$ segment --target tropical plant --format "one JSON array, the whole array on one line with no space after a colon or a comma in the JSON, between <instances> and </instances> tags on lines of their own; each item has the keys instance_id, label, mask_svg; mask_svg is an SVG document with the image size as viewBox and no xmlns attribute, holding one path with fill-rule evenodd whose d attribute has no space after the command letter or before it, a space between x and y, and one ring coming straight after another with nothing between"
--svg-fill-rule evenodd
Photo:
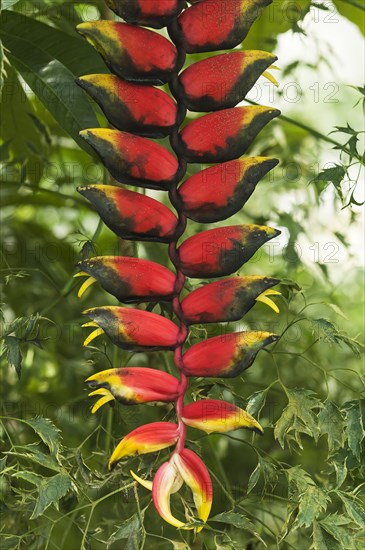
<instances>
[{"instance_id":1,"label":"tropical plant","mask_svg":"<svg viewBox=\"0 0 365 550\"><path fill-rule=\"evenodd\" d=\"M171 458L159 467L151 483L131 472L133 477L152 492L153 503L162 517L177 528L201 530L209 515L212 502L212 484L208 470L196 453L186 447L186 426L212 433L247 428L263 434L262 427L249 413L227 401L206 399L184 404L189 377L234 377L251 365L260 349L277 340L279 336L263 331L233 332L205 340L183 352L189 334L188 325L239 321L258 299L277 309L269 296L280 292L270 289L280 281L269 277L255 276L229 278L194 290L181 300L186 278L214 278L232 274L248 261L265 242L281 233L261 224L226 226L199 233L176 245L185 232L188 218L200 223L221 221L241 210L262 177L278 163L277 159L262 157L242 157L259 132L279 111L269 107L256 106L236 107L262 74L276 82L267 71L277 58L270 53L252 50L215 56L193 63L179 75L187 54L232 48L242 42L260 11L270 2L260 0L219 5L213 0L197 3L183 11L183 3L175 0L158 5L150 1L126 2L109 2L112 9L127 22L101 21L80 24L78 29L101 55L113 74L81 77L79 82L101 106L108 120L118 129L90 129L80 132L118 182L167 191L178 216L151 197L115 186L97 185L81 187L78 191L90 200L106 225L120 238L168 243L169 258L176 271L175 276L159 264L123 257L97 257L80 262L81 275L89 276L79 291L79 297L96 280L123 303L171 301L173 314L179 325L149 311L115 306L95 307L84 312L93 320L84 326L97 327L85 341L86 346L104 332L115 345L130 351L173 350L175 367L180 373L180 382L169 374L139 367L110 369L91 376L86 382L96 389L89 395L100 396L93 410L114 399L128 405L158 401L175 403L176 422L157 422L140 426L124 437L115 449L109 461L109 469L126 456L154 452L176 445ZM184 481L192 490L197 513L184 522L175 518L170 509L170 495L179 490ZM220 163L194 174L178 187L186 172L188 163ZM188 107L193 111L217 111L196 119L179 131ZM141 135L155 138L168 135L176 158L163 147ZM159 28L166 26L176 46L157 33L138 26L144 24ZM167 81L176 103L167 94L150 85L162 85Z\"/></svg>"},{"instance_id":2,"label":"tropical plant","mask_svg":"<svg viewBox=\"0 0 365 550\"><path fill-rule=\"evenodd\" d=\"M358 1L314 2L273 1L257 14L257 2L203 0L197 2L138 0L108 2L124 22L100 0L82 2L58 0L2 0L0 20L2 109L0 158L2 175L4 306L1 339L3 361L0 476L1 544L2 548L93 548L220 549L233 548L363 548L363 504L364 378L359 361L362 317L359 230L363 134L358 128L364 89L348 69L357 65L349 53L362 27L363 6ZM341 75L336 73L337 40L327 49L325 31L336 27L350 34L343 46ZM86 338L83 353L79 294L94 331ZM90 399L80 393L85 379L97 399L89 412ZM277 51L280 62L279 84L268 70L276 59ZM236 18L238 8L253 10L246 19ZM277 115L279 106L283 113L264 128L265 118ZM230 434L226 429L248 427L265 437L240 429ZM272 300L273 287L280 282L281 295ZM248 242L256 233L264 246ZM89 277L81 286L75 274ZM311 32L319 24L324 37ZM99 48L101 56L80 35Z\"/></svg>"}]
</instances>

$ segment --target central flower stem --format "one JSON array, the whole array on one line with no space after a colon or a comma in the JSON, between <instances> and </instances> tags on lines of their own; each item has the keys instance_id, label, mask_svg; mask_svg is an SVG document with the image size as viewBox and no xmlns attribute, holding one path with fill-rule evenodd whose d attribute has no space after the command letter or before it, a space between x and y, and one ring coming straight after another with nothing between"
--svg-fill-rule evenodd
<instances>
[{"instance_id":1,"label":"central flower stem","mask_svg":"<svg viewBox=\"0 0 365 550\"><path fill-rule=\"evenodd\" d=\"M185 57L185 51L176 44L178 55L177 69L172 79L169 84L170 90L177 103L177 121L178 125L170 137L170 144L177 157L179 165L175 181L169 191L169 198L171 203L177 211L178 221L176 228L174 241L169 244L168 251L169 257L175 268L176 274L174 289L174 297L172 303L173 311L179 322L179 331L177 341L177 345L174 351L174 362L176 367L180 373L179 394L176 403L176 413L179 429L179 437L176 447L176 452L181 452L184 447L186 434L186 427L182 420L182 412L184 404L184 399L188 384L188 377L184 374L183 355L183 347L188 335L188 329L181 306L180 294L184 287L185 281L185 277L180 268L179 255L177 249L177 243L179 239L183 234L186 228L187 219L181 210L181 201L177 190L178 184L182 179L186 173L187 165L186 161L180 156L178 145L178 128L184 119L186 114L186 108L179 98L178 89L179 85L178 80L178 72L184 63ZM170 27L177 25L175 20Z\"/></svg>"}]
</instances>

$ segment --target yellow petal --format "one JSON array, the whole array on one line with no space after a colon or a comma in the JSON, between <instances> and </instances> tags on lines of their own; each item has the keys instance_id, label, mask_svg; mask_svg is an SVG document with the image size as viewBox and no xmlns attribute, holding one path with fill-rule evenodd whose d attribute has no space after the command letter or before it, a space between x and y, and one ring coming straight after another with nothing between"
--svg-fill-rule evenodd
<instances>
[{"instance_id":1,"label":"yellow petal","mask_svg":"<svg viewBox=\"0 0 365 550\"><path fill-rule=\"evenodd\" d=\"M89 277L89 274L86 272L81 271L73 275L74 279L76 277L84 276Z\"/></svg>"},{"instance_id":2,"label":"yellow petal","mask_svg":"<svg viewBox=\"0 0 365 550\"><path fill-rule=\"evenodd\" d=\"M279 84L275 77L271 75L268 71L264 71L266 72L263 72L262 76L268 80L272 83L277 87L279 86ZM271 68L273 68L272 66Z\"/></svg>"},{"instance_id":3,"label":"yellow petal","mask_svg":"<svg viewBox=\"0 0 365 550\"><path fill-rule=\"evenodd\" d=\"M87 327L94 327L98 328L99 326L96 322L92 321L85 323L82 325L82 328Z\"/></svg>"},{"instance_id":4,"label":"yellow petal","mask_svg":"<svg viewBox=\"0 0 365 550\"><path fill-rule=\"evenodd\" d=\"M96 279L93 277L89 277L81 286L78 292L78 298L82 298L81 297L87 289L89 287L96 282Z\"/></svg>"},{"instance_id":5,"label":"yellow petal","mask_svg":"<svg viewBox=\"0 0 365 550\"><path fill-rule=\"evenodd\" d=\"M91 410L92 415L93 414L101 407L106 403L114 399L113 395L111 393L110 395L106 395L100 398L94 405Z\"/></svg>"},{"instance_id":6,"label":"yellow petal","mask_svg":"<svg viewBox=\"0 0 365 550\"><path fill-rule=\"evenodd\" d=\"M100 388L98 389L93 391L88 394L88 396L103 395L112 395L110 391L106 388Z\"/></svg>"},{"instance_id":7,"label":"yellow petal","mask_svg":"<svg viewBox=\"0 0 365 550\"><path fill-rule=\"evenodd\" d=\"M269 289L260 294L255 300L265 304L272 309L275 313L279 313L279 309L275 302L268 297L268 295L280 295L282 294L278 291L270 289Z\"/></svg>"},{"instance_id":8,"label":"yellow petal","mask_svg":"<svg viewBox=\"0 0 365 550\"><path fill-rule=\"evenodd\" d=\"M152 485L153 483L154 482L143 479L136 474L131 470L130 469L130 473L135 480L136 481L148 490L152 491Z\"/></svg>"},{"instance_id":9,"label":"yellow petal","mask_svg":"<svg viewBox=\"0 0 365 550\"><path fill-rule=\"evenodd\" d=\"M85 340L83 344L84 347L88 346L90 343L92 341L97 337L103 334L104 334L104 330L102 328L98 328L92 332Z\"/></svg>"}]
</instances>

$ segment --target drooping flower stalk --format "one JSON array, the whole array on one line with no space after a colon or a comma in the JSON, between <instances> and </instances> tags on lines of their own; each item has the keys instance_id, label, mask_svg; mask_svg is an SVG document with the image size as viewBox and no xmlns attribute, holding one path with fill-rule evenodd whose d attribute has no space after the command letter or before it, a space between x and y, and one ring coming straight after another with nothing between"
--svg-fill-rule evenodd
<instances>
[{"instance_id":1,"label":"drooping flower stalk","mask_svg":"<svg viewBox=\"0 0 365 550\"><path fill-rule=\"evenodd\" d=\"M79 297L96 281L123 304L170 301L176 322L148 311L122 306L95 307L84 312L93 320L84 325L95 328L85 341L86 346L99 335L106 334L115 345L130 351L172 350L179 379L167 373L143 367L113 368L90 376L85 382L94 389L90 395L99 397L91 412L114 399L126 405L158 401L175 403L176 422L156 422L138 427L122 439L113 452L109 462L110 469L126 456L156 451L175 446L169 460L160 466L151 482L131 472L132 476L152 493L153 502L161 517L176 527L200 530L208 518L212 503L212 485L207 468L199 457L186 447L187 426L211 433L247 428L261 434L263 430L259 423L245 411L228 402L210 399L184 403L190 377L234 377L250 366L261 349L279 338L272 333L254 331L236 332L205 340L185 350L190 324L238 321L259 301L278 311L270 296L279 293L271 288L279 283L277 279L260 276L232 277L210 283L181 298L186 278L216 278L230 275L242 267L263 244L280 233L277 229L256 225L232 225L204 231L181 241L189 219L201 223L213 223L226 219L239 211L250 197L259 181L278 163L274 158L242 156L265 125L279 114L278 110L262 106L236 107L262 74L275 84L276 80L267 71L276 59L275 55L260 51L242 51L216 55L192 64L182 71L186 54L234 48L241 43L262 8L270 4L272 0L191 0L191 6L186 8L184 0L107 0L107 4L127 22L101 21L80 24L78 29L98 50L112 74L83 76L77 81L100 106L114 129L101 128L84 130L81 134L95 150L115 180L119 183L166 191L176 214L155 199L116 185L90 185L79 188L80 193L91 202L106 225L120 238L165 243L175 272L151 261L126 257L98 257L80 262L80 275L90 276L79 289ZM170 497L184 482L191 488L198 516L185 522L174 517L170 509ZM214 165L185 178L188 163L210 163ZM192 111L209 112L180 128L185 119L187 108ZM166 136L170 139L171 151L152 140ZM166 26L171 40L140 25L159 29ZM171 95L155 87L168 82Z\"/></svg>"}]
</instances>

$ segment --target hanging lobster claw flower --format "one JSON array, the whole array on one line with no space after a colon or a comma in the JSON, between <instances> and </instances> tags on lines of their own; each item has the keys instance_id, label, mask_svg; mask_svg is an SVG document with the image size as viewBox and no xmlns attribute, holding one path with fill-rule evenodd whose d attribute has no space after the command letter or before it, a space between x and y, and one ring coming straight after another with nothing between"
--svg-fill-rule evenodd
<instances>
[{"instance_id":1,"label":"hanging lobster claw flower","mask_svg":"<svg viewBox=\"0 0 365 550\"><path fill-rule=\"evenodd\" d=\"M209 163L224 162L237 158L245 153L263 127L281 113L277 108L258 106L238 107L223 110L205 115L190 122L179 134L179 144L180 152L189 163Z\"/></svg>"},{"instance_id":2,"label":"hanging lobster claw flower","mask_svg":"<svg viewBox=\"0 0 365 550\"><path fill-rule=\"evenodd\" d=\"M178 28L175 32L169 31L173 40L177 43L181 43L185 50L190 53L206 52L225 49L232 49L244 40L251 26L260 14L262 9L271 4L272 0L206 0L195 3L178 16Z\"/></svg>"},{"instance_id":3,"label":"hanging lobster claw flower","mask_svg":"<svg viewBox=\"0 0 365 550\"><path fill-rule=\"evenodd\" d=\"M167 26L172 19L178 15L184 6L185 0L105 0L108 7L123 19L129 23L156 28L161 28Z\"/></svg>"},{"instance_id":4,"label":"hanging lobster claw flower","mask_svg":"<svg viewBox=\"0 0 365 550\"><path fill-rule=\"evenodd\" d=\"M243 100L258 79L278 58L272 54L264 51L254 50L222 54L199 61L191 65L180 74L179 79L181 87L180 93L185 104L190 111L206 112L233 107Z\"/></svg>"},{"instance_id":5,"label":"hanging lobster claw flower","mask_svg":"<svg viewBox=\"0 0 365 550\"><path fill-rule=\"evenodd\" d=\"M214 377L231 378L237 376L252 365L258 352L268 345L279 340L280 336L268 332L258 331L248 331L246 332L232 333L207 339L196 344L186 351L183 357L184 371L186 375L197 377Z\"/></svg>"},{"instance_id":6,"label":"hanging lobster claw flower","mask_svg":"<svg viewBox=\"0 0 365 550\"><path fill-rule=\"evenodd\" d=\"M80 261L77 265L82 271L81 274L90 276L82 286L79 291L79 298L83 294L87 287L98 281L102 288L115 297L121 302L126 303L154 302L162 300L171 300L174 294L175 274L165 267L152 261L130 257L102 256Z\"/></svg>"},{"instance_id":7,"label":"hanging lobster claw flower","mask_svg":"<svg viewBox=\"0 0 365 550\"><path fill-rule=\"evenodd\" d=\"M106 225L118 236L124 239L132 240L151 241L167 243L173 240L177 223L177 219L171 210L158 201L140 193L134 192L117 186L101 185L92 185L77 188L79 192L90 201Z\"/></svg>"},{"instance_id":8,"label":"hanging lobster claw flower","mask_svg":"<svg viewBox=\"0 0 365 550\"><path fill-rule=\"evenodd\" d=\"M156 32L128 24L106 20L83 22L76 27L79 33L83 35L94 47L103 58L110 71L127 80L160 85L167 82L171 77L176 67L177 53L175 46L168 40Z\"/></svg>"},{"instance_id":9,"label":"hanging lobster claw flower","mask_svg":"<svg viewBox=\"0 0 365 550\"><path fill-rule=\"evenodd\" d=\"M123 307L107 306L88 309L83 314L87 315L94 321L91 325L88 323L84 326L95 326L99 327L88 336L83 345L86 346L95 338L104 332L114 344L124 349L132 351L157 350L175 349L178 335L178 328L173 322L162 316L146 311Z\"/></svg>"},{"instance_id":10,"label":"hanging lobster claw flower","mask_svg":"<svg viewBox=\"0 0 365 550\"><path fill-rule=\"evenodd\" d=\"M111 124L118 129L140 135L155 138L161 138L170 134L176 126L177 107L175 102L169 95L155 87L139 85L122 80L115 75L107 74L94 74L80 77L76 81L98 104Z\"/></svg>"},{"instance_id":11,"label":"hanging lobster claw flower","mask_svg":"<svg viewBox=\"0 0 365 550\"><path fill-rule=\"evenodd\" d=\"M114 468L118 461L127 456L131 456L137 454L145 454L161 450L175 444L179 436L178 425L170 422L155 422L143 425L137 428L125 436L117 446L113 452L108 464L109 469Z\"/></svg>"},{"instance_id":12,"label":"hanging lobster claw flower","mask_svg":"<svg viewBox=\"0 0 365 550\"><path fill-rule=\"evenodd\" d=\"M92 388L105 390L112 395L112 398L125 405L129 405L152 402L156 401L161 402L171 402L176 400L179 392L178 387L180 382L176 378L165 372L150 368L132 367L130 368L118 368L105 370L97 373L87 378L86 384Z\"/></svg>"},{"instance_id":13,"label":"hanging lobster claw flower","mask_svg":"<svg viewBox=\"0 0 365 550\"><path fill-rule=\"evenodd\" d=\"M242 276L217 281L203 286L195 290L186 296L182 303L182 308L184 315L185 323L191 324L229 322L238 321L253 307L255 303L264 292L280 282L278 279L260 276Z\"/></svg>"},{"instance_id":14,"label":"hanging lobster claw flower","mask_svg":"<svg viewBox=\"0 0 365 550\"><path fill-rule=\"evenodd\" d=\"M202 460L192 451L188 449L184 449L179 453L174 453L173 459L176 466L185 483L188 485L192 492L195 505L198 513L198 517L201 521L206 522L209 516L212 504L213 493L212 482L208 471ZM197 529L198 533L204 527L202 526Z\"/></svg>"},{"instance_id":15,"label":"hanging lobster claw flower","mask_svg":"<svg viewBox=\"0 0 365 550\"><path fill-rule=\"evenodd\" d=\"M225 432L242 428L250 429L261 435L263 434L263 429L259 423L247 412L232 404L221 400L207 399L194 402L187 405L183 408L182 415L183 422L188 426L202 430L208 433L217 432Z\"/></svg>"},{"instance_id":16,"label":"hanging lobster claw flower","mask_svg":"<svg viewBox=\"0 0 365 550\"><path fill-rule=\"evenodd\" d=\"M279 230L265 226L253 225L237 225L208 230L195 235L184 241L178 249L181 269L185 275L194 278L211 278L225 276L236 271L253 256L256 251L266 242L280 234Z\"/></svg>"},{"instance_id":17,"label":"hanging lobster claw flower","mask_svg":"<svg viewBox=\"0 0 365 550\"><path fill-rule=\"evenodd\" d=\"M166 190L175 179L178 167L178 163L175 157L162 146L148 139L125 132L103 128L81 130L80 135L96 152L112 176L119 182L153 189Z\"/></svg>"},{"instance_id":18,"label":"hanging lobster claw flower","mask_svg":"<svg viewBox=\"0 0 365 550\"><path fill-rule=\"evenodd\" d=\"M197 173L188 178L180 187L178 192L182 202L181 206L186 216L191 219L200 223L212 223L226 219L240 210L250 197L259 181L272 169L278 164L278 159L263 157L243 157L238 159L212 166Z\"/></svg>"},{"instance_id":19,"label":"hanging lobster claw flower","mask_svg":"<svg viewBox=\"0 0 365 550\"><path fill-rule=\"evenodd\" d=\"M178 528L189 529L193 529L194 525L184 523L173 516L171 512L170 501L171 495L179 490L184 481L192 491L194 501L197 511L199 523L204 522L208 519L211 508L213 491L210 476L206 467L200 458L192 451L184 448L180 453L174 453L170 460L162 465L157 472L152 483L152 498L157 511L163 519L172 525ZM200 525L197 529L197 532L201 531L204 526ZM133 473L133 477L140 482L140 478Z\"/></svg>"},{"instance_id":20,"label":"hanging lobster claw flower","mask_svg":"<svg viewBox=\"0 0 365 550\"><path fill-rule=\"evenodd\" d=\"M183 483L183 479L178 470L173 460L172 459L160 466L155 475L152 485L152 497L155 508L161 517L167 522L177 528L184 528L185 523L177 519L172 515L170 505L170 496L181 488Z\"/></svg>"}]
</instances>

